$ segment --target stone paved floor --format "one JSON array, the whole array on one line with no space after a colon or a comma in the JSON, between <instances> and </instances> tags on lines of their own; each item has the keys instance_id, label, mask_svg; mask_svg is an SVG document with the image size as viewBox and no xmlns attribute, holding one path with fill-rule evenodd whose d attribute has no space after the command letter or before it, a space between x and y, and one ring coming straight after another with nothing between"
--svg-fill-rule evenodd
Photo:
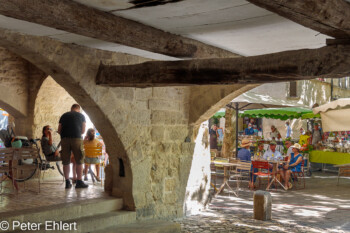
<instances>
[{"instance_id":1,"label":"stone paved floor","mask_svg":"<svg viewBox=\"0 0 350 233\"><path fill-rule=\"evenodd\" d=\"M61 178L46 178L41 184L40 193L34 193L38 191L38 184L37 180L33 179L27 181L26 188L33 190L31 191L23 191L23 184L19 182L19 189L20 191L18 195L14 194L15 193L9 194L1 195L0 200L0 215L5 212L12 211L35 208L52 205L71 202L104 197L108 197L108 194L106 194L101 186L101 183L96 183L93 186L92 182L88 182L89 186L87 189L75 189L74 186L70 189L65 190L65 185ZM8 193L12 189L5 188L4 191Z\"/></svg>"},{"instance_id":2,"label":"stone paved floor","mask_svg":"<svg viewBox=\"0 0 350 233\"><path fill-rule=\"evenodd\" d=\"M291 190L285 191L279 190L271 192L273 205L272 215L273 221L260 221L252 219L253 209L253 192L246 190L239 193L239 197L226 193L213 198L207 210L198 215L188 217L178 221L181 223L183 232L350 232L350 179L342 179L339 186L336 186L336 175L333 173L315 173L312 177L307 179L306 189L300 190Z\"/></svg>"}]
</instances>

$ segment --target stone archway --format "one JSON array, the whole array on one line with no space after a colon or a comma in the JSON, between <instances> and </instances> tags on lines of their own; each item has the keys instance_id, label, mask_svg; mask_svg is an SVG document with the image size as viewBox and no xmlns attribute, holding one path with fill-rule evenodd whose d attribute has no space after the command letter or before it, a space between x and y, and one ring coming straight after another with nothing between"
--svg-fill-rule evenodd
<instances>
[{"instance_id":1,"label":"stone archway","mask_svg":"<svg viewBox=\"0 0 350 233\"><path fill-rule=\"evenodd\" d=\"M101 61L106 62L128 62L128 58L125 54L120 54L120 59L116 58L114 53L91 49L83 48L78 46L65 44L46 38L31 36L26 36L1 29L0 45L30 62L46 73L51 75L55 81L65 89L82 107L94 123L99 132L104 136L104 140L110 156L110 160L113 168L113 195L119 197L123 197L125 209L134 210L135 206L133 194L133 177L129 158L119 135L116 131L116 125L106 116L111 112L107 102L109 95L115 94L109 92L108 88L98 87L94 84L94 77L98 70L98 66ZM120 161L124 166L124 177L119 176ZM117 115L113 116L118 119Z\"/></svg>"}]
</instances>

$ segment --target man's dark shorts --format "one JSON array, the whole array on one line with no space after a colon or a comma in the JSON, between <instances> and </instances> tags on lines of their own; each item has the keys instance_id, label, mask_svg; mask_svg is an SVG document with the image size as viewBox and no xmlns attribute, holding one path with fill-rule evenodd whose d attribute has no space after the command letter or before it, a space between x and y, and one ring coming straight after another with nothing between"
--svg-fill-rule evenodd
<instances>
[{"instance_id":1,"label":"man's dark shorts","mask_svg":"<svg viewBox=\"0 0 350 233\"><path fill-rule=\"evenodd\" d=\"M47 161L61 161L61 157L58 155L59 156L55 156L55 153L51 153L51 154L45 156Z\"/></svg>"},{"instance_id":2,"label":"man's dark shorts","mask_svg":"<svg viewBox=\"0 0 350 233\"><path fill-rule=\"evenodd\" d=\"M80 138L63 138L61 141L61 145L62 149L61 153L62 163L64 165L69 165L71 160L71 153L72 151L76 162L76 164L81 165L79 164L84 164L84 160L85 156L84 151L83 140Z\"/></svg>"}]
</instances>

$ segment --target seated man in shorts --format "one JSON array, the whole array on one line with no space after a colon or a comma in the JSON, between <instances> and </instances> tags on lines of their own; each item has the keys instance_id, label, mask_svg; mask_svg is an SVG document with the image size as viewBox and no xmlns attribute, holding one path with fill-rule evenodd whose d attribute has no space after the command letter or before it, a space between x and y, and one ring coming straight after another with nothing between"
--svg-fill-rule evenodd
<instances>
[{"instance_id":1,"label":"seated man in shorts","mask_svg":"<svg viewBox=\"0 0 350 233\"><path fill-rule=\"evenodd\" d=\"M47 125L43 127L42 132L41 144L42 150L45 156L47 161L60 161L61 159L58 148L53 142L52 137L52 128L48 125Z\"/></svg>"}]
</instances>

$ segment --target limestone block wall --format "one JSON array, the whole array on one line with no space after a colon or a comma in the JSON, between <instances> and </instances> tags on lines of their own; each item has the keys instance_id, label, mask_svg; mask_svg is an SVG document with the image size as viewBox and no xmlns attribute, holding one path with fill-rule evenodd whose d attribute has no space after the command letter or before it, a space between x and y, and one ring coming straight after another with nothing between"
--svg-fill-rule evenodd
<instances>
[{"instance_id":1,"label":"limestone block wall","mask_svg":"<svg viewBox=\"0 0 350 233\"><path fill-rule=\"evenodd\" d=\"M134 88L111 88L95 87L95 100L104 111L107 117L109 118L119 134L131 163L132 173L132 182L133 196L135 203L138 218L170 218L182 216L183 210L183 199L188 177L189 163L193 154L193 143L185 142L187 136L189 131L188 126L188 88L148 88L144 89ZM115 187L114 192L117 196L119 191L118 187L120 180L115 180ZM119 169L114 165L114 172ZM105 138L109 135L101 135Z\"/></svg>"},{"instance_id":2,"label":"limestone block wall","mask_svg":"<svg viewBox=\"0 0 350 233\"><path fill-rule=\"evenodd\" d=\"M0 47L0 104L2 108L3 108L16 118L17 117L24 117L27 113L28 86L27 69L27 62L20 57L10 52L6 49Z\"/></svg>"}]
</instances>

